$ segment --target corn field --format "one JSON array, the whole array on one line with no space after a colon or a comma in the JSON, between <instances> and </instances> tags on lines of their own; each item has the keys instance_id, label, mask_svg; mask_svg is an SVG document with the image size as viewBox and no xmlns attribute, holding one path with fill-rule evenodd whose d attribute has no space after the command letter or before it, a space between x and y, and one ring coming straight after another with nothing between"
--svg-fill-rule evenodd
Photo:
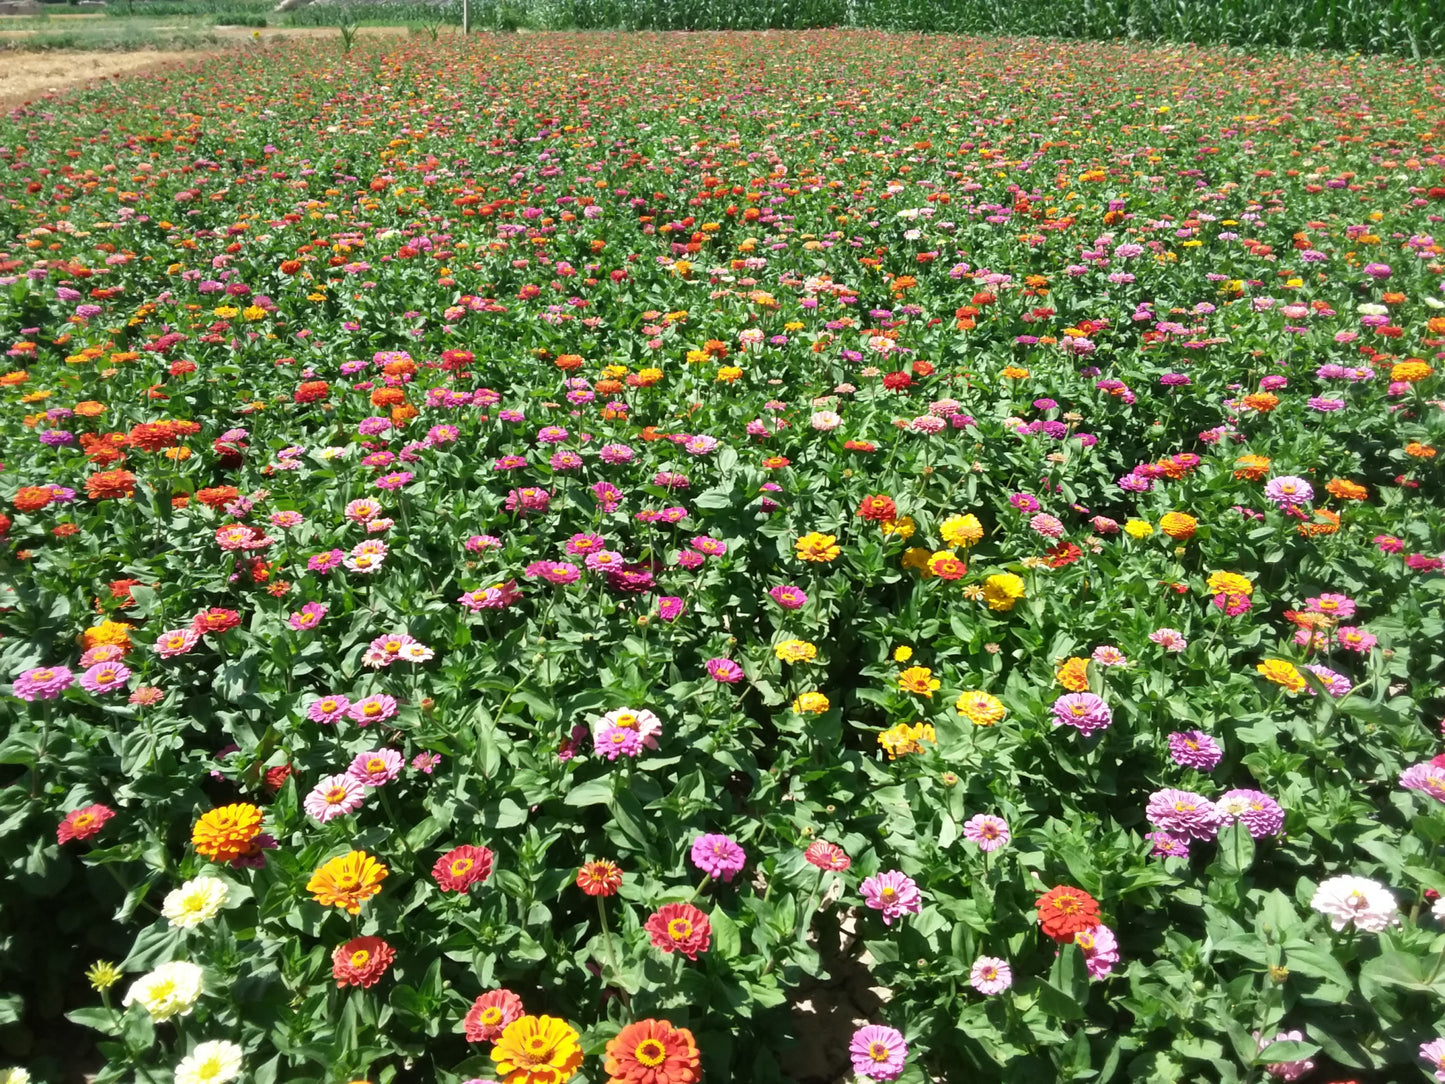
<instances>
[{"instance_id":1,"label":"corn field","mask_svg":"<svg viewBox=\"0 0 1445 1084\"><path fill-rule=\"evenodd\" d=\"M1016 0L731 0L725 4L712 0L480 0L471 7L478 26L597 29L688 30L799 29L846 26L949 33L1188 42L1253 47L1330 49L1364 53L1391 53L1415 58L1445 53L1445 0L1053 0L1047 4Z\"/></svg>"}]
</instances>

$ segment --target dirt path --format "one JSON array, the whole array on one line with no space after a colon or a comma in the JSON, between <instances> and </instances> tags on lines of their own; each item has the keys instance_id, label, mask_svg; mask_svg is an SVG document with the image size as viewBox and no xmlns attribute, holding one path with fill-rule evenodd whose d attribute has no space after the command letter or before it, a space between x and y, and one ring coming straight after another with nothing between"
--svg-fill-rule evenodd
<instances>
[{"instance_id":1,"label":"dirt path","mask_svg":"<svg viewBox=\"0 0 1445 1084\"><path fill-rule=\"evenodd\" d=\"M93 83L98 80L195 58L200 54L192 52L166 52L152 49L125 53L105 52L11 52L0 55L0 107L7 108L33 101L47 95Z\"/></svg>"},{"instance_id":2,"label":"dirt path","mask_svg":"<svg viewBox=\"0 0 1445 1084\"><path fill-rule=\"evenodd\" d=\"M216 56L216 52L209 50L178 51L145 49L127 52L101 51L46 51L42 52L0 51L0 109L8 109L52 95L123 75ZM240 27L195 28L213 33L226 44L221 47L250 46L254 40L263 43L285 38L339 36L339 31L333 28L287 27L256 30ZM408 34L407 27L364 27L358 31L361 37L389 37ZM0 38L30 34L35 31L7 31L0 28Z\"/></svg>"}]
</instances>

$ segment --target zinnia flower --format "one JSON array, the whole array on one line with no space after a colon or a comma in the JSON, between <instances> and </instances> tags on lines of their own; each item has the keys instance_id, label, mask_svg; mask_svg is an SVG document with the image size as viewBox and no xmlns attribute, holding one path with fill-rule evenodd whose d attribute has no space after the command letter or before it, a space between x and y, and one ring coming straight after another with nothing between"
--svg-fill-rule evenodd
<instances>
[{"instance_id":1,"label":"zinnia flower","mask_svg":"<svg viewBox=\"0 0 1445 1084\"><path fill-rule=\"evenodd\" d=\"M805 861L823 871L845 871L851 866L851 859L840 846L826 841L818 840L810 844L804 855Z\"/></svg>"},{"instance_id":2,"label":"zinnia flower","mask_svg":"<svg viewBox=\"0 0 1445 1084\"><path fill-rule=\"evenodd\" d=\"M511 1023L521 1018L525 1012L523 1002L517 994L505 988L499 988L480 995L475 999L464 1020L466 1039L471 1042L495 1041Z\"/></svg>"},{"instance_id":3,"label":"zinnia flower","mask_svg":"<svg viewBox=\"0 0 1445 1084\"><path fill-rule=\"evenodd\" d=\"M1226 823L1241 823L1246 826L1252 838L1257 839L1278 835L1283 827L1285 814L1283 809L1274 799L1259 791L1246 789L1237 789L1226 792L1213 804Z\"/></svg>"},{"instance_id":4,"label":"zinnia flower","mask_svg":"<svg viewBox=\"0 0 1445 1084\"><path fill-rule=\"evenodd\" d=\"M174 1073L175 1084L226 1084L240 1075L243 1067L243 1050L237 1043L221 1040L210 1040L198 1044L194 1050L177 1064Z\"/></svg>"},{"instance_id":5,"label":"zinnia flower","mask_svg":"<svg viewBox=\"0 0 1445 1084\"><path fill-rule=\"evenodd\" d=\"M849 1045L854 1071L861 1076L874 1080L886 1081L895 1079L903 1073L908 1048L901 1033L893 1028L880 1025L867 1025L856 1030Z\"/></svg>"},{"instance_id":6,"label":"zinnia flower","mask_svg":"<svg viewBox=\"0 0 1445 1084\"><path fill-rule=\"evenodd\" d=\"M337 906L354 915L360 913L362 903L379 893L382 882L388 874L388 868L363 851L351 851L344 855L333 857L314 872L306 887L316 901L324 906Z\"/></svg>"},{"instance_id":7,"label":"zinnia flower","mask_svg":"<svg viewBox=\"0 0 1445 1084\"><path fill-rule=\"evenodd\" d=\"M382 939L372 936L359 936L333 950L333 975L338 987L355 986L366 988L375 984L389 968L395 956L395 950Z\"/></svg>"},{"instance_id":8,"label":"zinnia flower","mask_svg":"<svg viewBox=\"0 0 1445 1084\"><path fill-rule=\"evenodd\" d=\"M626 1026L607 1044L603 1068L608 1075L607 1084L697 1084L702 1078L699 1053L693 1034L687 1028L678 1028L667 1021L648 1018Z\"/></svg>"},{"instance_id":9,"label":"zinnia flower","mask_svg":"<svg viewBox=\"0 0 1445 1084\"><path fill-rule=\"evenodd\" d=\"M1066 886L1057 886L1039 897L1036 902L1039 923L1044 934L1059 943L1071 943L1078 932L1089 929L1099 924L1100 915L1097 901L1083 890Z\"/></svg>"},{"instance_id":10,"label":"zinnia flower","mask_svg":"<svg viewBox=\"0 0 1445 1084\"><path fill-rule=\"evenodd\" d=\"M85 840L97 834L106 822L115 815L115 811L101 804L94 804L68 813L57 827L57 841L62 845L74 839Z\"/></svg>"},{"instance_id":11,"label":"zinnia flower","mask_svg":"<svg viewBox=\"0 0 1445 1084\"><path fill-rule=\"evenodd\" d=\"M865 879L859 887L868 908L880 911L885 925L890 925L894 919L910 913L916 914L921 911L922 895L915 881L900 871L887 871Z\"/></svg>"},{"instance_id":12,"label":"zinnia flower","mask_svg":"<svg viewBox=\"0 0 1445 1084\"><path fill-rule=\"evenodd\" d=\"M730 882L736 874L742 870L746 861L745 851L735 842L725 835L707 834L698 837L693 843L690 854L693 864L711 878Z\"/></svg>"},{"instance_id":13,"label":"zinnia flower","mask_svg":"<svg viewBox=\"0 0 1445 1084\"><path fill-rule=\"evenodd\" d=\"M1168 737L1168 741L1171 757L1180 766L1202 771L1212 771L1219 763L1223 756L1223 750L1215 740L1201 731L1172 732Z\"/></svg>"},{"instance_id":14,"label":"zinnia flower","mask_svg":"<svg viewBox=\"0 0 1445 1084\"><path fill-rule=\"evenodd\" d=\"M303 807L306 813L324 824L336 817L354 812L362 806L365 800L365 786L348 774L337 774L321 779L303 801Z\"/></svg>"},{"instance_id":15,"label":"zinnia flower","mask_svg":"<svg viewBox=\"0 0 1445 1084\"><path fill-rule=\"evenodd\" d=\"M1010 832L1006 821L999 817L989 814L977 814L964 823L963 834L966 839L974 843L984 852L991 852L1004 846L1010 841Z\"/></svg>"},{"instance_id":16,"label":"zinnia flower","mask_svg":"<svg viewBox=\"0 0 1445 1084\"><path fill-rule=\"evenodd\" d=\"M432 877L443 892L467 893L474 884L485 883L493 871L494 853L484 846L462 845L451 850L438 859L432 869Z\"/></svg>"},{"instance_id":17,"label":"zinnia flower","mask_svg":"<svg viewBox=\"0 0 1445 1084\"><path fill-rule=\"evenodd\" d=\"M1166 788L1152 794L1145 813L1150 824L1176 837L1188 839L1210 840L1215 837L1224 819L1211 801L1200 795L1188 791Z\"/></svg>"},{"instance_id":18,"label":"zinnia flower","mask_svg":"<svg viewBox=\"0 0 1445 1084\"><path fill-rule=\"evenodd\" d=\"M185 961L173 961L160 965L134 982L124 996L122 1004L127 1006L135 1002L141 1003L154 1021L162 1022L177 1016L189 1014L202 994L203 970L199 965Z\"/></svg>"},{"instance_id":19,"label":"zinnia flower","mask_svg":"<svg viewBox=\"0 0 1445 1084\"><path fill-rule=\"evenodd\" d=\"M1264 1066L1269 1074L1286 1081L1293 1081L1301 1078L1313 1070L1316 1065L1313 1061L1308 1058L1294 1061L1269 1063ZM1285 1041L1304 1042L1305 1038L1304 1034L1297 1030L1279 1032L1273 1039L1264 1039L1259 1032L1252 1033L1260 1052L1275 1043Z\"/></svg>"},{"instance_id":20,"label":"zinnia flower","mask_svg":"<svg viewBox=\"0 0 1445 1084\"><path fill-rule=\"evenodd\" d=\"M999 958L981 956L973 964L970 973L970 982L974 989L986 996L996 995L1010 988L1012 984L1011 968L1007 961Z\"/></svg>"},{"instance_id":21,"label":"zinnia flower","mask_svg":"<svg viewBox=\"0 0 1445 1084\"><path fill-rule=\"evenodd\" d=\"M562 1084L575 1075L583 1060L578 1032L562 1020L554 1017L524 1015L506 1026L490 1054L502 1084Z\"/></svg>"},{"instance_id":22,"label":"zinnia flower","mask_svg":"<svg viewBox=\"0 0 1445 1084\"><path fill-rule=\"evenodd\" d=\"M576 884L586 895L608 897L616 894L620 888L623 880L623 872L616 864L605 860L595 860L585 864L579 869L576 879Z\"/></svg>"},{"instance_id":23,"label":"zinnia flower","mask_svg":"<svg viewBox=\"0 0 1445 1084\"><path fill-rule=\"evenodd\" d=\"M1025 584L1021 578L1011 573L1002 573L989 576L985 581L983 588L983 597L990 609L997 612L1009 612L1020 598L1025 596Z\"/></svg>"},{"instance_id":24,"label":"zinnia flower","mask_svg":"<svg viewBox=\"0 0 1445 1084\"><path fill-rule=\"evenodd\" d=\"M1119 961L1118 941L1113 932L1106 925L1099 924L1075 933L1074 941L1083 952L1087 969L1091 978L1100 979L1108 976Z\"/></svg>"},{"instance_id":25,"label":"zinnia flower","mask_svg":"<svg viewBox=\"0 0 1445 1084\"><path fill-rule=\"evenodd\" d=\"M199 853L215 862L229 862L247 853L250 849L252 840L260 833L262 817L261 811L255 806L247 803L238 803L211 810L201 816L193 828L192 842Z\"/></svg>"},{"instance_id":26,"label":"zinnia flower","mask_svg":"<svg viewBox=\"0 0 1445 1084\"><path fill-rule=\"evenodd\" d=\"M1092 692L1067 693L1056 700L1053 705L1054 725L1068 725L1076 728L1085 735L1108 727L1112 722L1111 710L1100 697Z\"/></svg>"},{"instance_id":27,"label":"zinnia flower","mask_svg":"<svg viewBox=\"0 0 1445 1084\"><path fill-rule=\"evenodd\" d=\"M698 953L707 951L710 946L711 934L710 922L705 914L690 904L672 903L663 906L648 919L644 927L650 936L652 945L668 953L679 952L691 960L695 960Z\"/></svg>"},{"instance_id":28,"label":"zinnia flower","mask_svg":"<svg viewBox=\"0 0 1445 1084\"><path fill-rule=\"evenodd\" d=\"M1311 907L1329 918L1333 929L1338 931L1353 923L1358 929L1379 933L1398 921L1396 901L1392 893L1384 886L1370 879L1348 875L1340 875L1320 883L1311 899Z\"/></svg>"},{"instance_id":29,"label":"zinnia flower","mask_svg":"<svg viewBox=\"0 0 1445 1084\"><path fill-rule=\"evenodd\" d=\"M161 914L178 928L187 929L195 928L219 913L228 896L228 885L217 877L203 876L185 882L166 896L161 907Z\"/></svg>"}]
</instances>

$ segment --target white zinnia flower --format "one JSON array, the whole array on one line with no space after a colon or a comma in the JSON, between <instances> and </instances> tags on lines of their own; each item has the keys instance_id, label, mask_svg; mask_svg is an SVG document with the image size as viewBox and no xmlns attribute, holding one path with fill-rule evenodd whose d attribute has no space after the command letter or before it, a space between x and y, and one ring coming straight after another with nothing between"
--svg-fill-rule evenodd
<instances>
[{"instance_id":1,"label":"white zinnia flower","mask_svg":"<svg viewBox=\"0 0 1445 1084\"><path fill-rule=\"evenodd\" d=\"M1398 921L1396 899L1386 887L1370 879L1343 874L1320 883L1311 901L1311 907L1330 918L1334 930L1343 930L1351 921L1359 929L1377 933Z\"/></svg>"},{"instance_id":2,"label":"white zinnia flower","mask_svg":"<svg viewBox=\"0 0 1445 1084\"><path fill-rule=\"evenodd\" d=\"M156 1021L164 1021L178 1015L188 1015L202 993L202 967L186 961L172 961L159 966L133 983L123 999L123 1006L139 1001Z\"/></svg>"},{"instance_id":3,"label":"white zinnia flower","mask_svg":"<svg viewBox=\"0 0 1445 1084\"><path fill-rule=\"evenodd\" d=\"M1445 922L1445 895L1435 901L1432 907L1432 913L1435 918L1440 921Z\"/></svg>"},{"instance_id":4,"label":"white zinnia flower","mask_svg":"<svg viewBox=\"0 0 1445 1084\"><path fill-rule=\"evenodd\" d=\"M228 885L217 877L203 876L186 882L167 895L162 906L162 913L173 925L185 929L194 928L217 915L228 898Z\"/></svg>"},{"instance_id":5,"label":"white zinnia flower","mask_svg":"<svg viewBox=\"0 0 1445 1084\"><path fill-rule=\"evenodd\" d=\"M175 1084L223 1084L236 1078L241 1073L243 1051L239 1045L228 1041L214 1040L201 1043L177 1065L175 1072Z\"/></svg>"},{"instance_id":6,"label":"white zinnia flower","mask_svg":"<svg viewBox=\"0 0 1445 1084\"><path fill-rule=\"evenodd\" d=\"M32 1078L26 1069L18 1067L0 1070L0 1084L30 1084Z\"/></svg>"}]
</instances>

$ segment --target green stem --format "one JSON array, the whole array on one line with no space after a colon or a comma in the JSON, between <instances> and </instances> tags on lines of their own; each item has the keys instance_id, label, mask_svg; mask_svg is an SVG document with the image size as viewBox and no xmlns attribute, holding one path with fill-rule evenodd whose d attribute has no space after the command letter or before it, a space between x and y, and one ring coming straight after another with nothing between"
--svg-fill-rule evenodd
<instances>
[{"instance_id":1,"label":"green stem","mask_svg":"<svg viewBox=\"0 0 1445 1084\"><path fill-rule=\"evenodd\" d=\"M604 939L607 965L614 975L618 973L610 933L605 914L604 896L599 895L596 897L600 923ZM604 972L603 978L605 986L606 980L606 975Z\"/></svg>"}]
</instances>

